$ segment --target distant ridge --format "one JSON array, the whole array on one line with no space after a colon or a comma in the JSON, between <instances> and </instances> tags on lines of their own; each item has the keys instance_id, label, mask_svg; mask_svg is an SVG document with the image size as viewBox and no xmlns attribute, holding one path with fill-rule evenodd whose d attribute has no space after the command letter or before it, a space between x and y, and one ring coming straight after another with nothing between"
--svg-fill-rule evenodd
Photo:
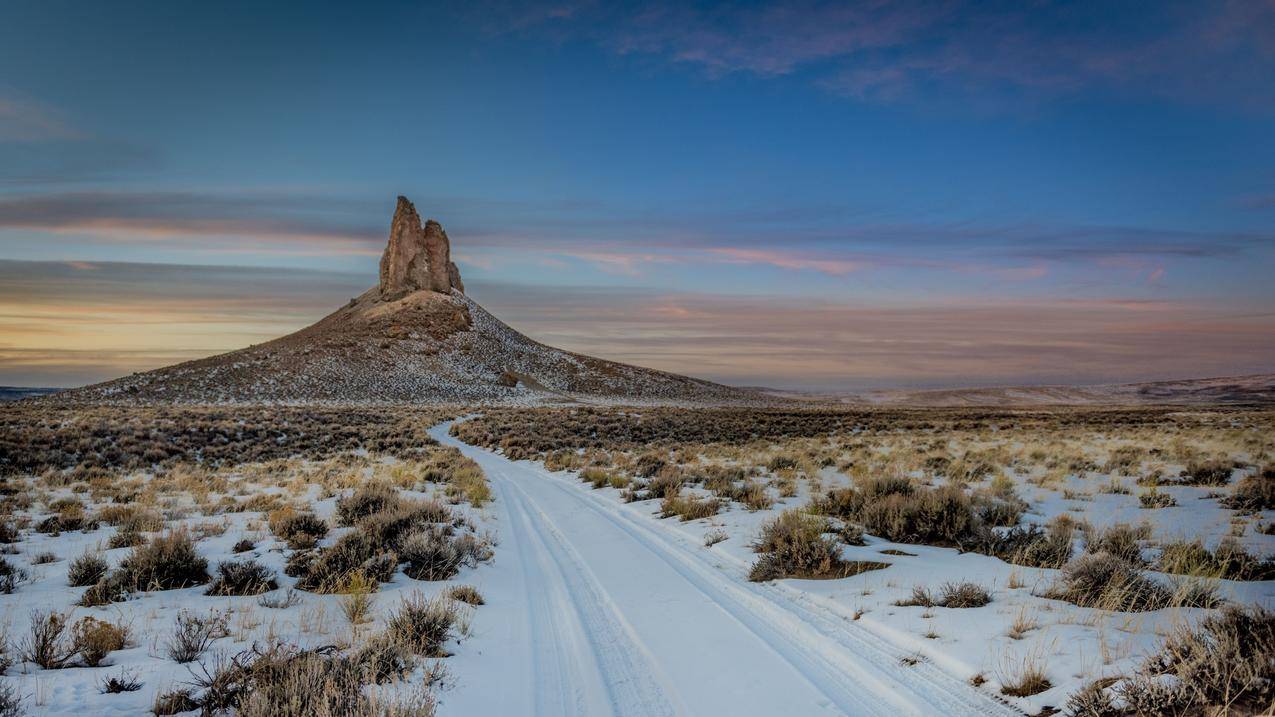
<instances>
[{"instance_id":1,"label":"distant ridge","mask_svg":"<svg viewBox=\"0 0 1275 717\"><path fill-rule=\"evenodd\" d=\"M848 393L837 393L766 391L774 396L820 402L833 401L846 404L900 407L988 407L1132 405L1275 405L1275 373L1241 376L1082 386L1025 386L937 389L888 389Z\"/></svg>"},{"instance_id":2,"label":"distant ridge","mask_svg":"<svg viewBox=\"0 0 1275 717\"><path fill-rule=\"evenodd\" d=\"M63 392L56 399L77 402L176 403L472 403L526 405L560 403L689 404L753 404L779 401L762 393L564 351L533 341L494 317L466 295L457 266L450 260L450 242L440 223L431 220L423 224L411 201L399 196L387 246L381 260L379 284L309 327L260 345Z\"/></svg>"},{"instance_id":3,"label":"distant ridge","mask_svg":"<svg viewBox=\"0 0 1275 717\"><path fill-rule=\"evenodd\" d=\"M42 396L53 394L65 390L60 388L0 386L0 402L5 401L10 401Z\"/></svg>"}]
</instances>

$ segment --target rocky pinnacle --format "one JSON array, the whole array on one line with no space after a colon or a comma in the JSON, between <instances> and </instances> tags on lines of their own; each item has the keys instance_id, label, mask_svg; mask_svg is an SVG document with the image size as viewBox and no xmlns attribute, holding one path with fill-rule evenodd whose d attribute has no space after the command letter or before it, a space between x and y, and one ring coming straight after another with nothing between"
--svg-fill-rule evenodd
<instances>
[{"instance_id":1,"label":"rocky pinnacle","mask_svg":"<svg viewBox=\"0 0 1275 717\"><path fill-rule=\"evenodd\" d=\"M448 237L438 221L430 220L423 225L414 205L405 197L399 196L391 227L389 242L381 259L379 292L383 300L396 300L415 291L428 290L447 294L454 288L463 293L464 289L457 266L450 260L450 249Z\"/></svg>"}]
</instances>

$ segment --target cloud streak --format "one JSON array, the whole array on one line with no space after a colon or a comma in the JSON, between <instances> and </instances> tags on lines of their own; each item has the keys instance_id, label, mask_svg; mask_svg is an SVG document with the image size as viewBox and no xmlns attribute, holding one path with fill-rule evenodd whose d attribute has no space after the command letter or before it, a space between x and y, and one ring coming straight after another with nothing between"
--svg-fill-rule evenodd
<instances>
[{"instance_id":1,"label":"cloud streak","mask_svg":"<svg viewBox=\"0 0 1275 717\"><path fill-rule=\"evenodd\" d=\"M767 78L805 73L830 92L869 101L890 102L937 94L987 100L996 93L1021 100L1024 92L1055 97L1093 89L1117 89L1172 99L1187 98L1269 108L1275 103L1263 86L1274 70L1275 5L1267 1L1227 0L1215 3L1166 2L1148 6L1089 5L1054 1L1024 3L963 0L915 0L911 2L767 2L742 5L710 2L619 5L581 3L555 13L509 15L509 30L588 37L619 55L657 58L672 64L698 68L711 79L741 73Z\"/></svg>"}]
</instances>

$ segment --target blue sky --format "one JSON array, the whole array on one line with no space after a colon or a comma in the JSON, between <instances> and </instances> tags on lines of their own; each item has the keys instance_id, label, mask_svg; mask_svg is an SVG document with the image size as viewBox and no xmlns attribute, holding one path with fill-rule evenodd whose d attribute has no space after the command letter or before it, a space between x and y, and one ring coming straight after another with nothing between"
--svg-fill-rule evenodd
<instances>
[{"instance_id":1,"label":"blue sky","mask_svg":"<svg viewBox=\"0 0 1275 717\"><path fill-rule=\"evenodd\" d=\"M447 228L471 295L521 330L567 348L738 383L814 388L1116 381L1275 370L1275 84L1275 2L922 2L714 4L512 3L218 4L18 2L9 6L0 35L0 277L0 383L77 384L259 341L312 322L372 280L396 195L404 194Z\"/></svg>"}]
</instances>

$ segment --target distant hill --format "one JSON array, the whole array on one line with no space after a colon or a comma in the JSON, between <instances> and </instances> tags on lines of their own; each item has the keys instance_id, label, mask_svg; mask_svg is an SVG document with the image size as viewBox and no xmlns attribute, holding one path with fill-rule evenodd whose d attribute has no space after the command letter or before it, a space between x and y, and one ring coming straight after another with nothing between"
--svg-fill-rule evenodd
<instances>
[{"instance_id":1,"label":"distant hill","mask_svg":"<svg viewBox=\"0 0 1275 717\"><path fill-rule=\"evenodd\" d=\"M423 225L412 203L400 196L381 264L379 284L313 325L270 342L66 392L58 400L99 402L164 403L358 402L540 404L563 402L650 404L730 404L776 402L762 393L560 350L532 340L495 318L465 294L458 268L450 259L450 243L440 224L431 220Z\"/></svg>"},{"instance_id":2,"label":"distant hill","mask_svg":"<svg viewBox=\"0 0 1275 717\"><path fill-rule=\"evenodd\" d=\"M10 401L48 395L64 390L60 388L0 386L0 401Z\"/></svg>"},{"instance_id":3,"label":"distant hill","mask_svg":"<svg viewBox=\"0 0 1275 717\"><path fill-rule=\"evenodd\" d=\"M832 401L861 405L937 407L986 406L998 407L1063 405L1086 406L1111 405L1275 405L1275 373L1246 376L1083 386L1031 386L916 390L889 389L852 393L803 393L768 391L773 396L820 402Z\"/></svg>"}]
</instances>

